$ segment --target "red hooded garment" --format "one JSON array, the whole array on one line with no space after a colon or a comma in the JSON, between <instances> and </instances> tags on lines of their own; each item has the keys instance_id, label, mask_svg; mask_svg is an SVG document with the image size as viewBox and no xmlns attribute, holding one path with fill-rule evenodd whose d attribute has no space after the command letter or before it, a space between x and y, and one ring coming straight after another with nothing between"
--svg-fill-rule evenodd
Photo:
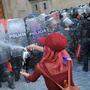
<instances>
[{"instance_id":1,"label":"red hooded garment","mask_svg":"<svg viewBox=\"0 0 90 90\"><path fill-rule=\"evenodd\" d=\"M57 83L62 86L65 87L67 86L68 75L67 72L68 69L67 64L68 60L72 60L71 59L69 55L65 49L64 49L67 43L67 42L66 38L62 35L58 33L52 33L54 34L50 34L44 41L46 42L43 43L44 47L44 53L43 57L39 63L37 65L35 70L33 74L29 74L31 75L27 78L31 81L36 81L42 74L45 80L46 85L48 89L49 90L63 90L55 83ZM71 84L74 85L73 83L72 76L71 79ZM72 69L71 71L71 77L72 75ZM53 81L51 80L52 78L53 80ZM72 63L71 66L72 68ZM43 39L39 39L41 40ZM39 41L41 42L43 41Z\"/></svg>"}]
</instances>

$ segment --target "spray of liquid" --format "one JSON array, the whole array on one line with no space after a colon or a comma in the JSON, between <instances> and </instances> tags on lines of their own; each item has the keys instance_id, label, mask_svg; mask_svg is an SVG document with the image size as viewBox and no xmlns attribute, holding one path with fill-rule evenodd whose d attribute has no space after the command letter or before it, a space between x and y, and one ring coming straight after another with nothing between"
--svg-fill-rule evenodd
<instances>
[{"instance_id":1,"label":"spray of liquid","mask_svg":"<svg viewBox=\"0 0 90 90\"><path fill-rule=\"evenodd\" d=\"M8 47L12 49L21 49L25 50L25 47L17 45L13 45L9 43L6 43L2 41L0 41L0 46L4 47Z\"/></svg>"},{"instance_id":2,"label":"spray of liquid","mask_svg":"<svg viewBox=\"0 0 90 90\"><path fill-rule=\"evenodd\" d=\"M24 61L25 61L25 60L29 54L29 53L26 48L26 47L21 46L17 45L13 45L9 43L6 43L2 41L0 41L0 46L3 47L8 47L12 50L18 50L19 51L20 50L21 51L22 49L23 53L22 57Z\"/></svg>"}]
</instances>

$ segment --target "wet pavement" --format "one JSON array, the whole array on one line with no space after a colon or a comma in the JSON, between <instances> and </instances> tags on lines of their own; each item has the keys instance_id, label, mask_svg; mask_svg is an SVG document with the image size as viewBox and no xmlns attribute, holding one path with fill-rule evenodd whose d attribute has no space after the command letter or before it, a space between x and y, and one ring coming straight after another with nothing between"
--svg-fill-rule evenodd
<instances>
[{"instance_id":1,"label":"wet pavement","mask_svg":"<svg viewBox=\"0 0 90 90\"><path fill-rule=\"evenodd\" d=\"M90 70L87 72L82 71L82 65L81 64L77 64L75 61L74 65L74 69L73 73L75 73L73 75L75 83L75 84L80 86L80 90L90 90ZM41 76L37 81L32 83L33 82L28 83L27 84L22 76L21 79L17 82L15 82L15 86L16 88L12 90L47 90L46 86L45 85L43 77ZM7 86L7 83L4 83L2 87L1 89L0 87L0 90L11 90L13 89L9 89Z\"/></svg>"}]
</instances>

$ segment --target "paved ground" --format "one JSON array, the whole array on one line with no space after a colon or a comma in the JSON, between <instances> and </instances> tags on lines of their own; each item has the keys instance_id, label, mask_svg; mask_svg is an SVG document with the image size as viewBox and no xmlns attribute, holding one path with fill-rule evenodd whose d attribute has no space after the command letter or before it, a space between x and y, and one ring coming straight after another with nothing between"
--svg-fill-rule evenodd
<instances>
[{"instance_id":1,"label":"paved ground","mask_svg":"<svg viewBox=\"0 0 90 90\"><path fill-rule=\"evenodd\" d=\"M80 90L90 90L90 70L87 72L82 71L82 66L80 64L76 64L78 65L75 65L74 70L74 75L73 73L74 79L76 84L80 86Z\"/></svg>"},{"instance_id":2,"label":"paved ground","mask_svg":"<svg viewBox=\"0 0 90 90\"><path fill-rule=\"evenodd\" d=\"M75 63L74 64L74 73L73 71L74 75L73 74L75 82L75 83L80 86L80 90L90 90L90 71L88 72L83 72L82 69L82 65ZM37 82L33 83L26 83L24 80L24 78L21 78L21 80L19 80L19 82L14 83L16 84L16 88L13 90L47 90L43 79L44 78L40 77ZM2 88L0 88L0 90L12 90L7 87L7 83L4 83Z\"/></svg>"}]
</instances>

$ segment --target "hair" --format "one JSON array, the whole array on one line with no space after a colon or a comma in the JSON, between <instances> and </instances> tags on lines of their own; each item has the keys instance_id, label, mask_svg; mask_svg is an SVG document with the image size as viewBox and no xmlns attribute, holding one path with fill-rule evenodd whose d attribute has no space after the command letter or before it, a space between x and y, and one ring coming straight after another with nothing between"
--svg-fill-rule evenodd
<instances>
[{"instance_id":1,"label":"hair","mask_svg":"<svg viewBox=\"0 0 90 90\"><path fill-rule=\"evenodd\" d=\"M49 47L45 46L44 49L45 53L44 51L44 55L42 59L41 60L42 63L55 61L59 60L60 62L60 68L62 71L64 66L63 63L63 59L59 59L61 58L61 54L60 56L61 53L56 51L51 50Z\"/></svg>"}]
</instances>

